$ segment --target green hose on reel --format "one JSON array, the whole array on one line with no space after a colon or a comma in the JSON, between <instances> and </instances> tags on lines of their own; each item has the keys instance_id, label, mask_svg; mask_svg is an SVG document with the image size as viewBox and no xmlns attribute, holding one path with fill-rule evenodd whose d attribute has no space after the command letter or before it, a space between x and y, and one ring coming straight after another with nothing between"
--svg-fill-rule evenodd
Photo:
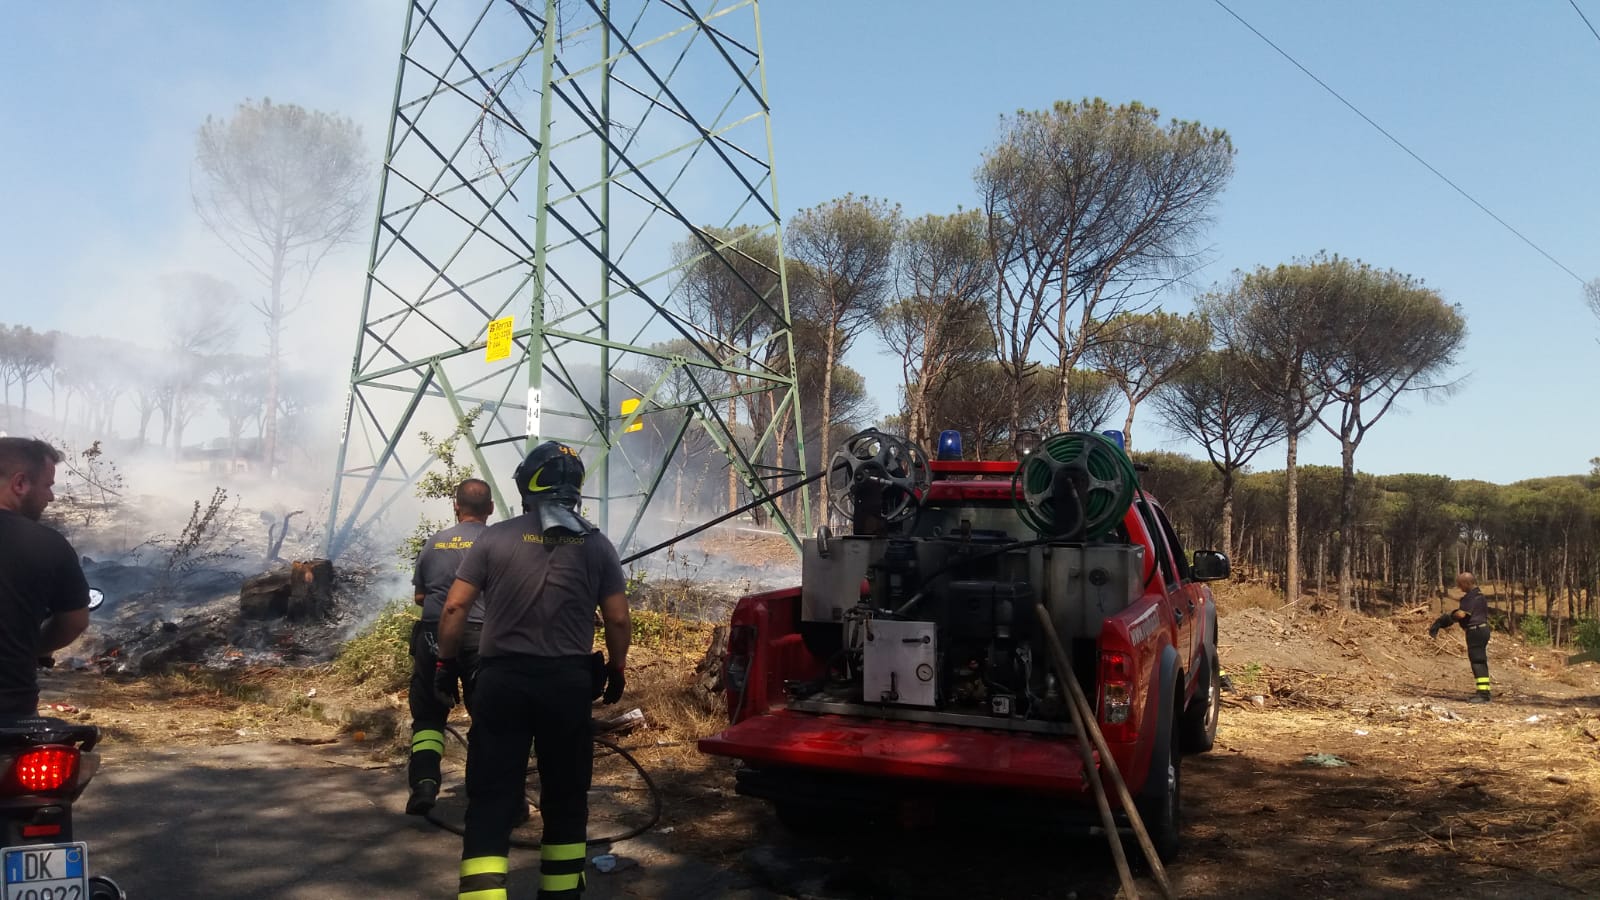
<instances>
[{"instance_id":1,"label":"green hose on reel","mask_svg":"<svg viewBox=\"0 0 1600 900\"><path fill-rule=\"evenodd\" d=\"M1019 465L1012 481L1018 497L1014 504L1021 520L1041 536L1073 541L1099 539L1112 532L1122 522L1138 488L1137 476L1130 459L1114 441L1093 432L1066 432L1049 437Z\"/></svg>"}]
</instances>

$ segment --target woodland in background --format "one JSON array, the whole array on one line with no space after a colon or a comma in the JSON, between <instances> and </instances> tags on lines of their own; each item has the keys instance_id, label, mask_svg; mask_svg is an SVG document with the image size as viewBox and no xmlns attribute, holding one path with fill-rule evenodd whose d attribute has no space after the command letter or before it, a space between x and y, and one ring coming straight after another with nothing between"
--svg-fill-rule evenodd
<instances>
[{"instance_id":1,"label":"woodland in background","mask_svg":"<svg viewBox=\"0 0 1600 900\"><path fill-rule=\"evenodd\" d=\"M1600 645L1600 552L1600 461L1589 474L1531 479L1505 485L1426 474L1371 475L1358 472L1356 496L1357 526L1353 533L1356 608L1373 614L1437 606L1459 571L1477 574L1506 628L1539 643ZM1244 473L1236 486L1235 570L1239 577L1261 580L1282 591L1285 567L1284 473L1280 470ZM1135 460L1149 466L1140 483L1158 497L1192 549L1220 547L1219 474L1211 464L1169 452L1133 453ZM1324 466L1304 466L1297 482L1302 533L1300 566L1308 589L1323 597L1335 586L1334 551L1338 540L1339 468Z\"/></svg>"},{"instance_id":2,"label":"woodland in background","mask_svg":"<svg viewBox=\"0 0 1600 900\"><path fill-rule=\"evenodd\" d=\"M1462 311L1414 276L1325 252L1247 271L1202 292L1190 280L1210 260L1204 239L1217 200L1231 178L1236 153L1225 131L1158 115L1151 107L1092 99L1006 115L973 175L979 208L907 219L890 200L848 195L788 216L783 235L737 225L701 226L670 251L686 269L671 298L700 328L699 345L725 361L750 360L786 377L793 352L804 433L777 432L755 460L776 489L819 469L846 436L872 424L930 448L941 430L959 429L970 458L1006 459L1019 433L1122 428L1136 457L1153 463L1145 479L1194 544L1229 551L1242 572L1255 573L1297 604L1303 583L1348 609L1404 608L1425 603L1465 567L1513 599L1512 619L1537 618L1559 639L1571 628L1563 616L1595 619L1600 475L1566 476L1500 486L1424 474L1375 477L1358 472L1355 457L1364 437L1397 403L1450 392L1467 329ZM278 337L322 256L349 236L363 204L352 124L336 117L261 101L202 127L195 162L207 189L196 208L209 226L264 277L268 300L245 304L234 286L198 272L170 276L163 284L166 345L156 348L0 326L0 366L6 429L26 428L30 409L115 448L157 444L181 458L187 429L206 410L226 425L228 453L280 461L274 443L296 444L314 390L280 369ZM777 393L752 391L748 376L726 375L726 384L691 378L680 361L702 350L675 340L637 371L612 372L617 386L644 397L643 430L618 438L661 450L682 438L659 495L676 517L698 519L747 503L748 493L697 420L713 413L676 405L704 395L737 433L785 421ZM339 189L308 194L291 183L241 181L228 161L251 159L281 144L304 148L306 159L332 158L314 180ZM877 411L856 368L868 334L899 360L898 409ZM294 225L296 237L259 247L237 236L254 233L238 198L260 189L281 200L266 212ZM1203 450L1204 460L1140 452L1150 415ZM1340 441L1341 467L1298 467L1297 444L1312 429ZM235 353L238 315L249 307L262 316L270 341L263 357ZM291 283L278 276L286 252L303 261ZM1284 450L1282 469L1260 472L1268 448ZM138 430L120 441L114 430L132 411ZM826 520L828 497L817 489L812 521ZM782 501L796 522L799 493ZM1588 296L1600 314L1600 286Z\"/></svg>"}]
</instances>

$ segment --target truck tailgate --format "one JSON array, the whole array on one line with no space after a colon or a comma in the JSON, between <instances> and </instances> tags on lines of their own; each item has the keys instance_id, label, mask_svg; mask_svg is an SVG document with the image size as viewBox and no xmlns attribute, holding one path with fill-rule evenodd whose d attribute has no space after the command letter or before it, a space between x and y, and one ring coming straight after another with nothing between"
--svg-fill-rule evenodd
<instances>
[{"instance_id":1,"label":"truck tailgate","mask_svg":"<svg viewBox=\"0 0 1600 900\"><path fill-rule=\"evenodd\" d=\"M1035 792L1072 795L1088 788L1076 739L1070 736L1041 736L910 722L780 711L754 716L698 743L701 752L737 758L756 765L788 766L863 775L928 780L956 784L1020 788Z\"/></svg>"}]
</instances>

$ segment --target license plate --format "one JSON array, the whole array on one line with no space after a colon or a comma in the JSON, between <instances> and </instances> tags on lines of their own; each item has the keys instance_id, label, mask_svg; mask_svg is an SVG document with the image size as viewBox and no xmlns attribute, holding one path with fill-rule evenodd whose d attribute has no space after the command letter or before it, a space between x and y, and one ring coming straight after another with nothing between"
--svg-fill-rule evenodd
<instances>
[{"instance_id":1,"label":"license plate","mask_svg":"<svg viewBox=\"0 0 1600 900\"><path fill-rule=\"evenodd\" d=\"M2 851L4 900L88 900L87 848L84 842L6 848Z\"/></svg>"}]
</instances>

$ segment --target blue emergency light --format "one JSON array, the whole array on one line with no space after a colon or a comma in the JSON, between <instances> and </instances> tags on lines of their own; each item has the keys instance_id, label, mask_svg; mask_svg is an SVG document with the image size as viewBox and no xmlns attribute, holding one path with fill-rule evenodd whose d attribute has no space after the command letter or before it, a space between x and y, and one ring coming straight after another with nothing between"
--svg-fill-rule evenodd
<instances>
[{"instance_id":1,"label":"blue emergency light","mask_svg":"<svg viewBox=\"0 0 1600 900\"><path fill-rule=\"evenodd\" d=\"M963 451L961 433L957 430L945 430L940 433L938 441L937 460L961 460Z\"/></svg>"},{"instance_id":2,"label":"blue emergency light","mask_svg":"<svg viewBox=\"0 0 1600 900\"><path fill-rule=\"evenodd\" d=\"M1102 432L1103 436L1111 440L1121 450L1125 453L1126 449L1125 437L1123 432L1119 430L1107 430Z\"/></svg>"}]
</instances>

